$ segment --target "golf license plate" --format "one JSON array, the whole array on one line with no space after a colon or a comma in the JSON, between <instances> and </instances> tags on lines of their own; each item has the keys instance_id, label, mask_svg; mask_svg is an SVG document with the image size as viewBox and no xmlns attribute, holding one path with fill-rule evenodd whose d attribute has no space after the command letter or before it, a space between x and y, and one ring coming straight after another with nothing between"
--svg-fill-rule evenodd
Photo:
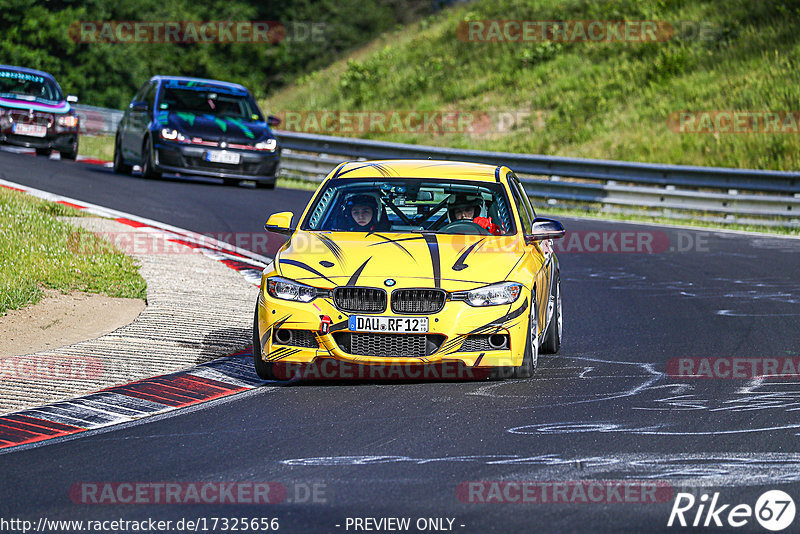
<instances>
[{"instance_id":1,"label":"golf license plate","mask_svg":"<svg viewBox=\"0 0 800 534\"><path fill-rule=\"evenodd\" d=\"M206 161L217 163L232 164L239 164L240 160L240 154L235 152L221 151L206 151Z\"/></svg>"},{"instance_id":2,"label":"golf license plate","mask_svg":"<svg viewBox=\"0 0 800 534\"><path fill-rule=\"evenodd\" d=\"M351 315L349 318L349 330L355 332L376 332L399 333L428 333L428 317L407 317L367 316Z\"/></svg>"},{"instance_id":3,"label":"golf license plate","mask_svg":"<svg viewBox=\"0 0 800 534\"><path fill-rule=\"evenodd\" d=\"M15 123L13 127L13 133L20 135L36 137L45 137L47 132L47 128L45 126L30 124Z\"/></svg>"}]
</instances>

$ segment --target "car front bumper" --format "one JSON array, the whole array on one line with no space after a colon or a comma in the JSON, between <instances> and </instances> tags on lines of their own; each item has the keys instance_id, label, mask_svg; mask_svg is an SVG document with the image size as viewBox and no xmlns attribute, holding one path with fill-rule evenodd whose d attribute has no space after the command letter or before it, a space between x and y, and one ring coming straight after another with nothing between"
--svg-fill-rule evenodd
<instances>
[{"instance_id":1,"label":"car front bumper","mask_svg":"<svg viewBox=\"0 0 800 534\"><path fill-rule=\"evenodd\" d=\"M38 137L14 134L10 128L4 128L0 133L0 143L4 143L22 147L38 149L50 149L62 152L68 152L74 150L78 141L78 132L51 133L49 128L48 133L45 137Z\"/></svg>"},{"instance_id":2,"label":"car front bumper","mask_svg":"<svg viewBox=\"0 0 800 534\"><path fill-rule=\"evenodd\" d=\"M202 146L160 142L154 146L154 167L161 172L171 172L213 177L246 180L252 180L274 184L280 158L280 150L268 152L232 150L240 155L240 162L236 164L214 163L205 160L205 155L209 149Z\"/></svg>"},{"instance_id":3,"label":"car front bumper","mask_svg":"<svg viewBox=\"0 0 800 534\"><path fill-rule=\"evenodd\" d=\"M459 301L447 301L440 312L433 314L418 314L429 318L428 336L437 337L436 350L423 356L411 356L395 353L351 354L342 338L351 332L348 327L349 314L338 310L329 299L318 298L311 302L305 303L274 299L262 290L259 294L257 312L257 335L261 345L262 359L267 362L295 365L324 361L330 359L365 366L422 366L458 363L470 368L521 366L528 335L529 300L523 296L512 304L478 308ZM302 343L295 342L279 343L275 334L280 328L306 332ZM487 346L487 337L492 334L507 335L507 345L500 350ZM415 334L358 333L374 337L377 346L382 346L380 336L421 335ZM320 333L322 316L328 316L332 323L327 334ZM368 316L399 316L389 311Z\"/></svg>"}]
</instances>

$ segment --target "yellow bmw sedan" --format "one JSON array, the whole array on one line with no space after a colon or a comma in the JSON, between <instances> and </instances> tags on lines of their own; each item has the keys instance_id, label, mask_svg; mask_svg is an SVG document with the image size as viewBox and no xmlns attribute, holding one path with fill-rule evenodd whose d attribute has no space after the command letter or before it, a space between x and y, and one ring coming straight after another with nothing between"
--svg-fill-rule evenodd
<instances>
[{"instance_id":1,"label":"yellow bmw sedan","mask_svg":"<svg viewBox=\"0 0 800 534\"><path fill-rule=\"evenodd\" d=\"M253 351L256 373L263 379L307 378L312 367L320 378L454 378L459 376L528 378L534 373L539 353L558 352L562 335L561 292L558 260L553 252L552 240L563 237L565 230L558 221L537 217L519 180L508 167L424 159L342 163L326 177L299 218L289 211L270 215L265 230L290 236L263 273L253 323ZM451 365L449 376L440 370ZM467 370L462 375L451 369Z\"/></svg>"}]
</instances>

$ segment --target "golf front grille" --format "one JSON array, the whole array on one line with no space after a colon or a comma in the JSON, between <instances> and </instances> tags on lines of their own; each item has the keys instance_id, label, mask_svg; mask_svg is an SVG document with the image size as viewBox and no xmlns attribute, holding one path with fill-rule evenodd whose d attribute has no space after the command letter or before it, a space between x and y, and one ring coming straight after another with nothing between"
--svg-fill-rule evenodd
<instances>
[{"instance_id":1,"label":"golf front grille","mask_svg":"<svg viewBox=\"0 0 800 534\"><path fill-rule=\"evenodd\" d=\"M382 357L424 357L435 353L441 346L445 339L445 335L437 334L390 334L338 332L334 334L334 339L342 351L355 355Z\"/></svg>"},{"instance_id":2,"label":"golf front grille","mask_svg":"<svg viewBox=\"0 0 800 534\"><path fill-rule=\"evenodd\" d=\"M385 290L377 288L361 287L345 287L336 287L333 292L333 298L335 306L339 309L346 312L367 313L380 313L385 311L387 302L387 295Z\"/></svg>"},{"instance_id":3,"label":"golf front grille","mask_svg":"<svg viewBox=\"0 0 800 534\"><path fill-rule=\"evenodd\" d=\"M391 305L392 312L402 314L425 314L438 313L444 306L446 299L446 291L439 289L399 289L392 292Z\"/></svg>"}]
</instances>

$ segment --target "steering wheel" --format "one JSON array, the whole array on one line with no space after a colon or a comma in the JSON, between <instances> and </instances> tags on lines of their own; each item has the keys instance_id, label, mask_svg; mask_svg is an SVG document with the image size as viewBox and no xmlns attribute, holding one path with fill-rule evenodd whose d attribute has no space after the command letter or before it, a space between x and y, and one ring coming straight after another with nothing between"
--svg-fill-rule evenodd
<instances>
[{"instance_id":1,"label":"steering wheel","mask_svg":"<svg viewBox=\"0 0 800 534\"><path fill-rule=\"evenodd\" d=\"M475 235L491 235L490 232L478 224L468 219L462 219L460 220L452 221L439 229L437 232L448 233Z\"/></svg>"}]
</instances>

